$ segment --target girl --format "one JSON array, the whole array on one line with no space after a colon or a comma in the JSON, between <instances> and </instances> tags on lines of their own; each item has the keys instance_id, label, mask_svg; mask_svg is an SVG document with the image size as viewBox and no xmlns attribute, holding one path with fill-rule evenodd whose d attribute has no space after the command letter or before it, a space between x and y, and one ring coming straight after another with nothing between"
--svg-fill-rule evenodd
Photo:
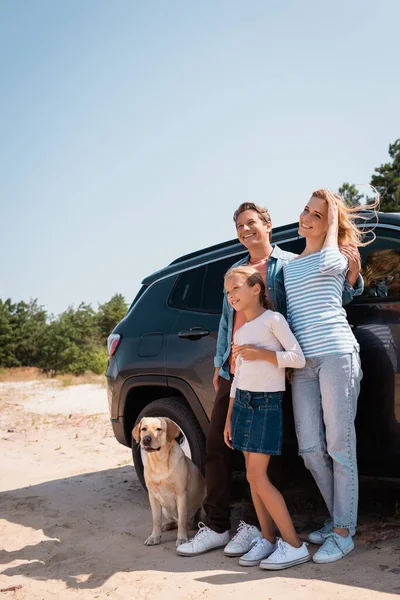
<instances>
[{"instance_id":1,"label":"girl","mask_svg":"<svg viewBox=\"0 0 400 600\"><path fill-rule=\"evenodd\" d=\"M303 253L285 266L283 272L287 299L288 321L303 350L306 360L306 367L293 372L292 391L295 424L300 453L306 466L311 472L325 501L331 517L321 529L310 534L309 541L322 545L313 557L314 562L321 563L335 562L354 549L353 539L357 520L358 486L356 455L356 437L354 423L362 373L357 342L348 324L345 311L342 307L342 289L349 263L339 249L339 245L362 246L360 234L354 223L355 211L345 206L341 198L328 190L316 190L299 218L299 234L306 238L306 247Z\"/></svg>"},{"instance_id":2,"label":"girl","mask_svg":"<svg viewBox=\"0 0 400 600\"><path fill-rule=\"evenodd\" d=\"M225 287L228 301L236 311L243 311L246 322L235 334L234 343L239 346L234 379L232 384L224 434L225 443L230 447L243 451L245 457L247 478L249 482L253 501L262 531L262 536L255 539L250 550L239 559L239 564L243 566L260 565L262 569L277 570L310 561L306 543L301 543L296 533L283 497L268 479L267 470L271 455L280 455L282 443L282 413L281 402L285 384L285 367L301 368L306 363L303 354L284 317L280 314L272 311L272 307L266 296L265 285L259 272L252 267L241 266L229 270L225 277ZM274 522L283 537L277 540L274 533Z\"/></svg>"}]
</instances>

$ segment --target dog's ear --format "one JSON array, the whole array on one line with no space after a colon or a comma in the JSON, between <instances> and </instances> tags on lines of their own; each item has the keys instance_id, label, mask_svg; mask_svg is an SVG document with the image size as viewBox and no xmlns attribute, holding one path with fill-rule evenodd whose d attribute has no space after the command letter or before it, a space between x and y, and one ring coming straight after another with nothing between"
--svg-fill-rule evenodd
<instances>
[{"instance_id":1,"label":"dog's ear","mask_svg":"<svg viewBox=\"0 0 400 600\"><path fill-rule=\"evenodd\" d=\"M167 441L171 441L177 437L178 437L180 433L180 429L179 428L171 419L167 418L165 418L165 420L167 424L167 429L166 433Z\"/></svg>"},{"instance_id":2,"label":"dog's ear","mask_svg":"<svg viewBox=\"0 0 400 600\"><path fill-rule=\"evenodd\" d=\"M138 443L140 442L140 428L142 420L133 428L132 435L135 441Z\"/></svg>"}]
</instances>

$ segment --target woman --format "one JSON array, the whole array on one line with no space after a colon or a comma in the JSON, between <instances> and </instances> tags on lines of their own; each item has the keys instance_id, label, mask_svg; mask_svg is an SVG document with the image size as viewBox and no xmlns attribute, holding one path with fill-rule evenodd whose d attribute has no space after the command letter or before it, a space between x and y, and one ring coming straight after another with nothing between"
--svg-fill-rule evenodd
<instances>
[{"instance_id":1,"label":"woman","mask_svg":"<svg viewBox=\"0 0 400 600\"><path fill-rule=\"evenodd\" d=\"M353 539L357 522L358 486L356 451L356 436L354 423L362 374L359 356L359 347L348 323L342 304L342 290L349 263L339 249L339 245L362 246L361 236L354 223L356 212L346 207L340 197L327 190L316 190L299 218L299 234L306 238L306 247L303 253L284 267L284 276L287 299L288 320L306 358L306 367L294 370L292 384L293 406L299 449L306 467L310 470L326 503L330 516L323 528L310 534L309 541L321 545L313 558L314 562L326 563L338 560L354 549Z\"/></svg>"}]
</instances>

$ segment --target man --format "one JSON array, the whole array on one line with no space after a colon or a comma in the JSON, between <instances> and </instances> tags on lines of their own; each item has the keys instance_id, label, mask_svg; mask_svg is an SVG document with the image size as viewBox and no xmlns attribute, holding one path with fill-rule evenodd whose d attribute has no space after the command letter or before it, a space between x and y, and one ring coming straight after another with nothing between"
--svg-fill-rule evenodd
<instances>
[{"instance_id":1,"label":"man","mask_svg":"<svg viewBox=\"0 0 400 600\"><path fill-rule=\"evenodd\" d=\"M247 516L246 521L241 521L234 537L229 542L230 518L230 491L233 471L232 464L232 451L224 442L223 434L229 402L230 389L235 367L234 354L232 350L232 342L234 334L245 322L243 314L234 312L224 295L222 314L219 326L216 353L214 364L215 370L213 380L216 397L207 438L205 470L207 494L204 505L207 517L206 524L199 527L199 531L190 542L180 545L177 549L178 554L186 556L198 555L213 549L224 547L224 553L228 556L240 556L249 551L255 538L262 537L257 521L254 509ZM297 255L271 245L272 223L268 210L253 203L242 203L233 215L239 241L247 248L249 254L233 266L249 264L258 270L264 279L268 296L277 311L285 313L285 293L278 276L285 264ZM343 293L343 304L347 304L353 296L361 294L363 290L363 283L360 274L360 262L358 250L347 247L341 249L349 261L349 270ZM351 287L357 283L356 290Z\"/></svg>"}]
</instances>

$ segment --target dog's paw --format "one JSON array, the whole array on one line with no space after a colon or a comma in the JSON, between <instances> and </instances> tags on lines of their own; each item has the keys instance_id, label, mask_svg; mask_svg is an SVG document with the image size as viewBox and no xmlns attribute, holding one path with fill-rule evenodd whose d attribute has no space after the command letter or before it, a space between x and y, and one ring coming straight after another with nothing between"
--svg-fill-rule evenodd
<instances>
[{"instance_id":1,"label":"dog's paw","mask_svg":"<svg viewBox=\"0 0 400 600\"><path fill-rule=\"evenodd\" d=\"M161 537L159 536L153 536L151 535L145 540L144 544L150 546L152 545L156 545L160 544Z\"/></svg>"},{"instance_id":2,"label":"dog's paw","mask_svg":"<svg viewBox=\"0 0 400 600\"><path fill-rule=\"evenodd\" d=\"M180 545L188 542L189 541L187 537L185 538L177 538L176 543L176 547L180 546Z\"/></svg>"}]
</instances>

